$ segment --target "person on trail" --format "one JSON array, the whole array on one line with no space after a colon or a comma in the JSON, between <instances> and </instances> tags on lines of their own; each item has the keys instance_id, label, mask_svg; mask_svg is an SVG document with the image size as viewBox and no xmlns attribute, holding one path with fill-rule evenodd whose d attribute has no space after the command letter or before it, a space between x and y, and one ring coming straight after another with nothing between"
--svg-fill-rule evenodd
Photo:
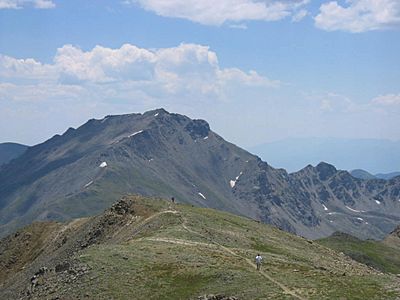
<instances>
[{"instance_id":1,"label":"person on trail","mask_svg":"<svg viewBox=\"0 0 400 300\"><path fill-rule=\"evenodd\" d=\"M172 204L173 203L175 203L175 198L173 196L171 199Z\"/></svg>"},{"instance_id":2,"label":"person on trail","mask_svg":"<svg viewBox=\"0 0 400 300\"><path fill-rule=\"evenodd\" d=\"M261 268L261 264L263 259L261 255L259 254L258 253L255 259L256 264L257 268L257 270L260 270Z\"/></svg>"}]
</instances>

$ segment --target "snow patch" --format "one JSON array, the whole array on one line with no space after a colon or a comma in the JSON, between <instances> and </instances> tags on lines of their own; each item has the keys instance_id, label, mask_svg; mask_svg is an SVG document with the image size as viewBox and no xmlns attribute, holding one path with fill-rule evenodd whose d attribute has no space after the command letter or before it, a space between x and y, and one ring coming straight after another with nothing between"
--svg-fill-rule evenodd
<instances>
[{"instance_id":1,"label":"snow patch","mask_svg":"<svg viewBox=\"0 0 400 300\"><path fill-rule=\"evenodd\" d=\"M206 200L206 197L200 192L198 192L198 195L202 197L202 198Z\"/></svg>"},{"instance_id":2,"label":"snow patch","mask_svg":"<svg viewBox=\"0 0 400 300\"><path fill-rule=\"evenodd\" d=\"M107 162L102 162L99 166L100 168L104 168L108 166Z\"/></svg>"},{"instance_id":3,"label":"snow patch","mask_svg":"<svg viewBox=\"0 0 400 300\"><path fill-rule=\"evenodd\" d=\"M236 176L235 180L230 180L230 185L232 189L236 184L237 181L243 173L242 170L237 177Z\"/></svg>"},{"instance_id":4,"label":"snow patch","mask_svg":"<svg viewBox=\"0 0 400 300\"><path fill-rule=\"evenodd\" d=\"M156 117L160 114L158 113L157 113L153 116Z\"/></svg>"},{"instance_id":5,"label":"snow patch","mask_svg":"<svg viewBox=\"0 0 400 300\"><path fill-rule=\"evenodd\" d=\"M337 212L329 212L328 215L333 215L337 214Z\"/></svg>"},{"instance_id":6,"label":"snow patch","mask_svg":"<svg viewBox=\"0 0 400 300\"><path fill-rule=\"evenodd\" d=\"M109 117L106 117L102 119L101 123L103 123L109 119Z\"/></svg>"},{"instance_id":7,"label":"snow patch","mask_svg":"<svg viewBox=\"0 0 400 300\"><path fill-rule=\"evenodd\" d=\"M331 221L330 219L330 223L333 223L332 219Z\"/></svg>"},{"instance_id":8,"label":"snow patch","mask_svg":"<svg viewBox=\"0 0 400 300\"><path fill-rule=\"evenodd\" d=\"M208 139L208 136L207 136L202 139L206 140Z\"/></svg>"},{"instance_id":9,"label":"snow patch","mask_svg":"<svg viewBox=\"0 0 400 300\"><path fill-rule=\"evenodd\" d=\"M359 217L357 217L358 220L363 221L364 221L364 219Z\"/></svg>"},{"instance_id":10,"label":"snow patch","mask_svg":"<svg viewBox=\"0 0 400 300\"><path fill-rule=\"evenodd\" d=\"M141 130L136 132L135 132L129 135L128 137L132 137L143 132L143 130Z\"/></svg>"},{"instance_id":11,"label":"snow patch","mask_svg":"<svg viewBox=\"0 0 400 300\"><path fill-rule=\"evenodd\" d=\"M356 210L351 208L347 206L345 207L351 211L359 213L364 212L362 211Z\"/></svg>"},{"instance_id":12,"label":"snow patch","mask_svg":"<svg viewBox=\"0 0 400 300\"><path fill-rule=\"evenodd\" d=\"M328 209L323 203L322 205L325 211L329 210Z\"/></svg>"},{"instance_id":13,"label":"snow patch","mask_svg":"<svg viewBox=\"0 0 400 300\"><path fill-rule=\"evenodd\" d=\"M364 223L367 225L370 223L366 222Z\"/></svg>"},{"instance_id":14,"label":"snow patch","mask_svg":"<svg viewBox=\"0 0 400 300\"><path fill-rule=\"evenodd\" d=\"M93 181L88 182L87 185L86 183L84 187L86 188L90 186L92 183L93 185Z\"/></svg>"},{"instance_id":15,"label":"snow patch","mask_svg":"<svg viewBox=\"0 0 400 300\"><path fill-rule=\"evenodd\" d=\"M376 203L380 205L382 203L380 201L376 200L375 201Z\"/></svg>"},{"instance_id":16,"label":"snow patch","mask_svg":"<svg viewBox=\"0 0 400 300\"><path fill-rule=\"evenodd\" d=\"M151 162L155 159L152 158L147 161L150 162Z\"/></svg>"}]
</instances>

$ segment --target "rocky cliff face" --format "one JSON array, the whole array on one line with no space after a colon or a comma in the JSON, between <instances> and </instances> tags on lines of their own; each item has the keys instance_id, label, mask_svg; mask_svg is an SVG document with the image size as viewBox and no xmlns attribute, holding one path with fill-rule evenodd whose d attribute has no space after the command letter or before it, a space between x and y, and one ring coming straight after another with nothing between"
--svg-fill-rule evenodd
<instances>
[{"instance_id":1,"label":"rocky cliff face","mask_svg":"<svg viewBox=\"0 0 400 300\"><path fill-rule=\"evenodd\" d=\"M199 206L216 208L251 217L301 235L314 238L328 235L335 231L344 231L362 238L368 237L379 238L391 231L400 221L400 177L389 181L356 179L346 172L337 170L329 164L322 163L315 167L309 166L296 173L288 174L284 169L275 169L255 156L224 140L210 129L208 123L202 120L192 120L185 116L170 113L161 109L141 114L108 116L101 120L91 120L77 129L70 129L61 136L55 136L44 143L30 148L19 158L0 168L0 234L4 234L18 227L36 220L62 220L99 213L121 196L130 193L168 198L174 197L179 201Z\"/></svg>"}]
</instances>

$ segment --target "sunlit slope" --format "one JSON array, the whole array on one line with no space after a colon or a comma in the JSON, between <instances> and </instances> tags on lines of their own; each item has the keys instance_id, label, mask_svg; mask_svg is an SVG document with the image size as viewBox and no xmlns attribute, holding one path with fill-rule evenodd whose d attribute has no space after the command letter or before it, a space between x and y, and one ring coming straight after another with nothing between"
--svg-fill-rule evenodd
<instances>
[{"instance_id":1,"label":"sunlit slope","mask_svg":"<svg viewBox=\"0 0 400 300\"><path fill-rule=\"evenodd\" d=\"M345 256L318 244L252 220L213 210L172 203L161 200L127 197L116 204L102 215L93 218L81 219L59 226L52 225L48 232L47 244L35 260L27 264L24 270L3 280L0 298L27 294L31 276L43 265L50 270L38 276L40 281L29 294L34 299L53 297L80 299L85 297L99 299L193 299L206 294L218 294L245 299L389 299L399 297L400 291L395 290L400 284L395 276L382 274L352 260ZM254 268L253 259L258 252L265 258L261 273ZM18 237L10 237L6 245L12 245ZM6 258L0 255L1 263ZM1 247L6 247L3 239Z\"/></svg>"}]
</instances>

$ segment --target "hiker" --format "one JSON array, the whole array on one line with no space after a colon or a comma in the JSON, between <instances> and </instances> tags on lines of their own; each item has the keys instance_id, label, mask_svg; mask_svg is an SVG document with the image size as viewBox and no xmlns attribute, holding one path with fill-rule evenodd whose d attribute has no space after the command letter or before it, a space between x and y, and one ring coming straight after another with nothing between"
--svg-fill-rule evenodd
<instances>
[{"instance_id":1,"label":"hiker","mask_svg":"<svg viewBox=\"0 0 400 300\"><path fill-rule=\"evenodd\" d=\"M263 259L261 255L259 254L258 253L255 259L256 264L257 268L257 270L260 270L261 268L261 264Z\"/></svg>"},{"instance_id":2,"label":"hiker","mask_svg":"<svg viewBox=\"0 0 400 300\"><path fill-rule=\"evenodd\" d=\"M172 203L175 203L175 198L173 196L171 199Z\"/></svg>"}]
</instances>

